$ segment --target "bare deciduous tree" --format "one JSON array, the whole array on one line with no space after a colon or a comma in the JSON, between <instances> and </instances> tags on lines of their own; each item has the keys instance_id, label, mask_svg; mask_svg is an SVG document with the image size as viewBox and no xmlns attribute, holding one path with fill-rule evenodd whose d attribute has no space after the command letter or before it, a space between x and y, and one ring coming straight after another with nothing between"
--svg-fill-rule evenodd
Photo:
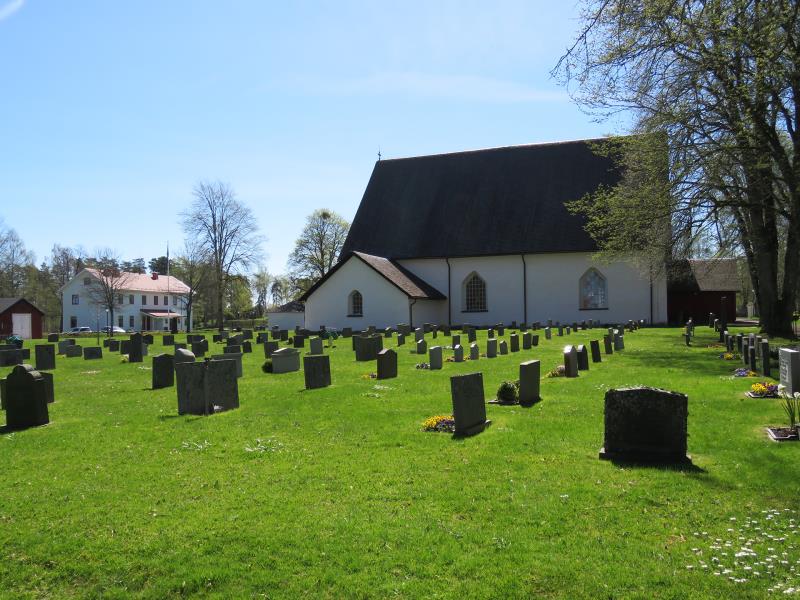
<instances>
[{"instance_id":1,"label":"bare deciduous tree","mask_svg":"<svg viewBox=\"0 0 800 600\"><path fill-rule=\"evenodd\" d=\"M338 214L328 209L318 209L309 216L300 237L296 240L295 247L289 258L289 266L295 279L300 280L309 280L312 284L324 276L336 263L349 231L349 223Z\"/></svg>"},{"instance_id":2,"label":"bare deciduous tree","mask_svg":"<svg viewBox=\"0 0 800 600\"><path fill-rule=\"evenodd\" d=\"M132 277L130 273L121 270L119 256L111 249L104 249L97 252L93 258L92 281L88 290L89 300L100 309L109 310L110 326L109 334L113 336L113 327L115 310L123 303L123 291L127 289Z\"/></svg>"},{"instance_id":3,"label":"bare deciduous tree","mask_svg":"<svg viewBox=\"0 0 800 600\"><path fill-rule=\"evenodd\" d=\"M191 333L192 314L198 293L198 289L201 285L209 270L207 257L201 245L194 238L185 239L184 249L172 263L172 274L185 283L189 290L182 298L186 311L186 331Z\"/></svg>"},{"instance_id":4,"label":"bare deciduous tree","mask_svg":"<svg viewBox=\"0 0 800 600\"><path fill-rule=\"evenodd\" d=\"M224 325L224 300L225 289L231 275L258 261L261 255L261 237L258 233L258 228L251 210L237 200L234 191L229 185L219 182L200 182L193 190L194 199L188 210L182 213L182 225L187 236L197 241L206 254L212 268L217 302L217 326L221 331Z\"/></svg>"}]
</instances>

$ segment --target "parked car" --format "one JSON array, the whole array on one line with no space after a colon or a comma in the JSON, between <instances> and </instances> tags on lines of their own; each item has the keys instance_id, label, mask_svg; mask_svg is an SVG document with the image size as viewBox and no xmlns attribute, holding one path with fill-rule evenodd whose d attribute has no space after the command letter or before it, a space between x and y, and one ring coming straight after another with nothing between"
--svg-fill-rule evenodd
<instances>
[{"instance_id":1,"label":"parked car","mask_svg":"<svg viewBox=\"0 0 800 600\"><path fill-rule=\"evenodd\" d=\"M106 333L125 333L125 329L122 328L118 326L109 327L111 326L109 326L105 326L101 328L101 332Z\"/></svg>"},{"instance_id":2,"label":"parked car","mask_svg":"<svg viewBox=\"0 0 800 600\"><path fill-rule=\"evenodd\" d=\"M92 331L90 327L72 327L69 333L74 334L88 333L92 333Z\"/></svg>"}]
</instances>

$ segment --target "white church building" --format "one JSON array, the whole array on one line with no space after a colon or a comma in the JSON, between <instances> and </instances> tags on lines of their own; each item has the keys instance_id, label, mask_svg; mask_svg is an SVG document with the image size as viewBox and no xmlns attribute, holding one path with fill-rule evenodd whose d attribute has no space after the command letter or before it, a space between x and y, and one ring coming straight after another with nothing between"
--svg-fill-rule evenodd
<instances>
[{"instance_id":1,"label":"white church building","mask_svg":"<svg viewBox=\"0 0 800 600\"><path fill-rule=\"evenodd\" d=\"M604 185L613 185L619 177L610 159L594 153L590 147L592 140L519 146L377 161L337 265L304 294L306 329L386 327L404 323L417 327L424 323L479 326L553 320L565 323L593 319L607 324L641 318L653 324L667 321L667 290L664 278L653 280L630 262L601 263L593 258L598 247L584 229L585 218L569 213L564 203L578 199Z\"/></svg>"}]
</instances>

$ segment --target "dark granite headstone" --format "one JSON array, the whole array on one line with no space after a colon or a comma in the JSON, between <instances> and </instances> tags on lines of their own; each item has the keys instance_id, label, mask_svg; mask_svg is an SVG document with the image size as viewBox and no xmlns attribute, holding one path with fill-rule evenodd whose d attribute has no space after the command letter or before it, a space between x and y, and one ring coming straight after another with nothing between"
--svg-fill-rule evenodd
<instances>
[{"instance_id":1,"label":"dark granite headstone","mask_svg":"<svg viewBox=\"0 0 800 600\"><path fill-rule=\"evenodd\" d=\"M270 358L275 351L279 349L279 342L275 341L268 341L264 343L264 352L265 358Z\"/></svg>"},{"instance_id":2,"label":"dark granite headstone","mask_svg":"<svg viewBox=\"0 0 800 600\"><path fill-rule=\"evenodd\" d=\"M387 379L397 377L398 366L397 365L397 354L394 350L388 349L383 349L378 353L377 360L377 379Z\"/></svg>"},{"instance_id":3,"label":"dark granite headstone","mask_svg":"<svg viewBox=\"0 0 800 600\"><path fill-rule=\"evenodd\" d=\"M454 362L463 362L464 358L464 352L463 348L459 343L453 347L453 354Z\"/></svg>"},{"instance_id":4,"label":"dark granite headstone","mask_svg":"<svg viewBox=\"0 0 800 600\"><path fill-rule=\"evenodd\" d=\"M511 352L517 352L520 350L519 341L519 337L517 333L513 333L509 335L510 349Z\"/></svg>"},{"instance_id":5,"label":"dark granite headstone","mask_svg":"<svg viewBox=\"0 0 800 600\"><path fill-rule=\"evenodd\" d=\"M66 348L73 344L75 340L62 340L57 343L57 355L64 355L66 352Z\"/></svg>"},{"instance_id":6,"label":"dark granite headstone","mask_svg":"<svg viewBox=\"0 0 800 600\"><path fill-rule=\"evenodd\" d=\"M612 335L604 335L603 339L604 345L604 351L607 356L613 354Z\"/></svg>"},{"instance_id":7,"label":"dark granite headstone","mask_svg":"<svg viewBox=\"0 0 800 600\"><path fill-rule=\"evenodd\" d=\"M162 338L162 345L167 346L169 346L174 345L175 341L174 335L164 335Z\"/></svg>"},{"instance_id":8,"label":"dark granite headstone","mask_svg":"<svg viewBox=\"0 0 800 600\"><path fill-rule=\"evenodd\" d=\"M527 331L522 334L522 346L523 350L531 349L532 345L532 333Z\"/></svg>"},{"instance_id":9,"label":"dark granite headstone","mask_svg":"<svg viewBox=\"0 0 800 600\"><path fill-rule=\"evenodd\" d=\"M202 357L206 354L207 350L206 345L201 342L195 342L191 344L191 353L196 357Z\"/></svg>"},{"instance_id":10,"label":"dark granite headstone","mask_svg":"<svg viewBox=\"0 0 800 600\"><path fill-rule=\"evenodd\" d=\"M497 339L493 338L489 338L487 341L487 347L486 354L487 358L495 358L497 355Z\"/></svg>"},{"instance_id":11,"label":"dark granite headstone","mask_svg":"<svg viewBox=\"0 0 800 600\"><path fill-rule=\"evenodd\" d=\"M50 344L37 344L35 347L35 367L37 371L56 369L56 361L55 346Z\"/></svg>"},{"instance_id":12,"label":"dark granite headstone","mask_svg":"<svg viewBox=\"0 0 800 600\"><path fill-rule=\"evenodd\" d=\"M235 362L236 366L236 377L242 377L243 375L242 354L230 353L231 354L213 355L207 360L210 361L216 361L229 360Z\"/></svg>"},{"instance_id":13,"label":"dark granite headstone","mask_svg":"<svg viewBox=\"0 0 800 600\"><path fill-rule=\"evenodd\" d=\"M143 337L140 333L136 333L130 336L130 343L128 347L128 359L130 363L139 363L143 362L143 359L145 348Z\"/></svg>"},{"instance_id":14,"label":"dark granite headstone","mask_svg":"<svg viewBox=\"0 0 800 600\"><path fill-rule=\"evenodd\" d=\"M206 369L205 374L205 389L208 402L213 405L214 412L221 412L233 409L239 408L238 383L237 378L241 376L240 370L241 366L241 355L225 355L205 362Z\"/></svg>"},{"instance_id":15,"label":"dark granite headstone","mask_svg":"<svg viewBox=\"0 0 800 600\"><path fill-rule=\"evenodd\" d=\"M253 338L253 330L249 329L243 329L241 334L242 340L252 340Z\"/></svg>"},{"instance_id":16,"label":"dark granite headstone","mask_svg":"<svg viewBox=\"0 0 800 600\"><path fill-rule=\"evenodd\" d=\"M577 354L578 370L589 370L589 357L587 348L583 345L579 345L577 348Z\"/></svg>"},{"instance_id":17,"label":"dark granite headstone","mask_svg":"<svg viewBox=\"0 0 800 600\"><path fill-rule=\"evenodd\" d=\"M462 436L477 434L484 430L490 422L486 418L486 408L482 373L475 373L466 375L454 376L450 378L451 384L451 394L455 427L455 435Z\"/></svg>"},{"instance_id":18,"label":"dark granite headstone","mask_svg":"<svg viewBox=\"0 0 800 600\"><path fill-rule=\"evenodd\" d=\"M432 346L429 351L429 366L431 370L438 370L442 369L443 363L442 346Z\"/></svg>"},{"instance_id":19,"label":"dark granite headstone","mask_svg":"<svg viewBox=\"0 0 800 600\"><path fill-rule=\"evenodd\" d=\"M545 339L549 340L552 339L552 330L550 326L544 328L545 335Z\"/></svg>"},{"instance_id":20,"label":"dark granite headstone","mask_svg":"<svg viewBox=\"0 0 800 600\"><path fill-rule=\"evenodd\" d=\"M174 384L174 359L172 355L168 354L161 354L152 357L152 389L159 389L167 387L172 387Z\"/></svg>"},{"instance_id":21,"label":"dark granite headstone","mask_svg":"<svg viewBox=\"0 0 800 600\"><path fill-rule=\"evenodd\" d=\"M564 348L563 355L564 355L565 377L572 378L578 377L578 359L576 347L569 345Z\"/></svg>"},{"instance_id":22,"label":"dark granite headstone","mask_svg":"<svg viewBox=\"0 0 800 600\"><path fill-rule=\"evenodd\" d=\"M520 382L519 391L519 403L524 406L531 405L540 400L540 360L532 360L521 363L519 369L519 378Z\"/></svg>"},{"instance_id":23,"label":"dark granite headstone","mask_svg":"<svg viewBox=\"0 0 800 600\"><path fill-rule=\"evenodd\" d=\"M83 354L83 350L82 346L75 345L73 346L69 346L66 351L66 357L68 358L81 357Z\"/></svg>"},{"instance_id":24,"label":"dark granite headstone","mask_svg":"<svg viewBox=\"0 0 800 600\"><path fill-rule=\"evenodd\" d=\"M23 354L21 350L17 348L12 348L10 349L4 349L0 350L0 367L18 365L23 363Z\"/></svg>"},{"instance_id":25,"label":"dark granite headstone","mask_svg":"<svg viewBox=\"0 0 800 600\"><path fill-rule=\"evenodd\" d=\"M355 345L356 361L360 362L376 360L378 352L383 348L383 338L379 335L361 335L352 337Z\"/></svg>"},{"instance_id":26,"label":"dark granite headstone","mask_svg":"<svg viewBox=\"0 0 800 600\"><path fill-rule=\"evenodd\" d=\"M241 354L242 350L241 346L237 345L230 345L223 348L223 353L226 354Z\"/></svg>"},{"instance_id":27,"label":"dark granite headstone","mask_svg":"<svg viewBox=\"0 0 800 600\"><path fill-rule=\"evenodd\" d=\"M762 373L766 377L771 377L771 366L770 359L769 340L762 340L760 346L761 355Z\"/></svg>"},{"instance_id":28,"label":"dark granite headstone","mask_svg":"<svg viewBox=\"0 0 800 600\"><path fill-rule=\"evenodd\" d=\"M475 361L479 360L480 356L479 348L477 343L475 342L474 342L470 344L470 359L471 361Z\"/></svg>"},{"instance_id":29,"label":"dark granite headstone","mask_svg":"<svg viewBox=\"0 0 800 600\"><path fill-rule=\"evenodd\" d=\"M316 336L309 339L309 350L310 354L323 354L323 342L321 338Z\"/></svg>"},{"instance_id":30,"label":"dark granite headstone","mask_svg":"<svg viewBox=\"0 0 800 600\"><path fill-rule=\"evenodd\" d=\"M499 351L500 355L506 355L509 353L508 344L506 340L500 340L499 345Z\"/></svg>"},{"instance_id":31,"label":"dark granite headstone","mask_svg":"<svg viewBox=\"0 0 800 600\"><path fill-rule=\"evenodd\" d=\"M120 341L115 339L110 339L112 340L109 340L108 348L110 352L118 352L120 348Z\"/></svg>"},{"instance_id":32,"label":"dark granite headstone","mask_svg":"<svg viewBox=\"0 0 800 600\"><path fill-rule=\"evenodd\" d=\"M47 341L51 343L54 343L59 341L59 334L55 333L50 333L52 334L48 334Z\"/></svg>"},{"instance_id":33,"label":"dark granite headstone","mask_svg":"<svg viewBox=\"0 0 800 600\"><path fill-rule=\"evenodd\" d=\"M401 346L405 344L405 335L401 333L398 332L397 339L397 346Z\"/></svg>"},{"instance_id":34,"label":"dark granite headstone","mask_svg":"<svg viewBox=\"0 0 800 600\"><path fill-rule=\"evenodd\" d=\"M590 348L591 352L592 362L598 363L601 362L601 352L600 347L599 340L590 340Z\"/></svg>"},{"instance_id":35,"label":"dark granite headstone","mask_svg":"<svg viewBox=\"0 0 800 600\"><path fill-rule=\"evenodd\" d=\"M306 389L313 389L331 386L330 356L323 354L309 354L303 357L304 378Z\"/></svg>"},{"instance_id":36,"label":"dark granite headstone","mask_svg":"<svg viewBox=\"0 0 800 600\"><path fill-rule=\"evenodd\" d=\"M11 430L20 430L49 423L48 405L48 395L44 377L29 364L15 366L5 379L2 392L4 405L6 412L6 427Z\"/></svg>"},{"instance_id":37,"label":"dark granite headstone","mask_svg":"<svg viewBox=\"0 0 800 600\"><path fill-rule=\"evenodd\" d=\"M96 346L92 347L87 347L84 349L83 356L85 360L94 360L103 358L102 349L103 348Z\"/></svg>"},{"instance_id":38,"label":"dark granite headstone","mask_svg":"<svg viewBox=\"0 0 800 600\"><path fill-rule=\"evenodd\" d=\"M605 459L673 463L685 463L690 462L687 452L688 397L684 394L653 388L609 389L605 395L605 424L604 447L600 452L600 457Z\"/></svg>"}]
</instances>

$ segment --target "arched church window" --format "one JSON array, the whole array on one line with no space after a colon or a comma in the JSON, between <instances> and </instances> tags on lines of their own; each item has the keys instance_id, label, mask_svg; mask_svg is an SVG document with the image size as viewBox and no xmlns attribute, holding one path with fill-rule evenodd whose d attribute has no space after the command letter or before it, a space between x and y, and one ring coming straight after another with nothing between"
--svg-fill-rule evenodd
<instances>
[{"instance_id":1,"label":"arched church window","mask_svg":"<svg viewBox=\"0 0 800 600\"><path fill-rule=\"evenodd\" d=\"M465 280L463 286L464 312L478 312L487 311L487 306L486 283L478 274L473 272Z\"/></svg>"},{"instance_id":2,"label":"arched church window","mask_svg":"<svg viewBox=\"0 0 800 600\"><path fill-rule=\"evenodd\" d=\"M362 294L357 290L353 290L350 294L348 298L348 316L355 317L359 317L363 316L363 299Z\"/></svg>"},{"instance_id":3,"label":"arched church window","mask_svg":"<svg viewBox=\"0 0 800 600\"><path fill-rule=\"evenodd\" d=\"M591 268L581 277L579 285L580 308L587 310L608 308L607 287L606 279L597 269Z\"/></svg>"}]
</instances>

